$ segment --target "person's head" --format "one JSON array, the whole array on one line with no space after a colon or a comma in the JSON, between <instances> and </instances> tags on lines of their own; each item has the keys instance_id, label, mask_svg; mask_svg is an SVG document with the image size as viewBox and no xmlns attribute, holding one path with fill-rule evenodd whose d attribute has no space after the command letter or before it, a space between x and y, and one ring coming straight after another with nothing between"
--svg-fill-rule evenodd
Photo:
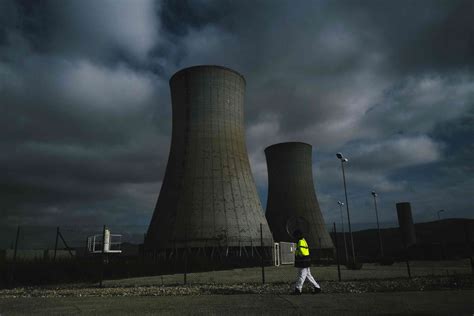
<instances>
[{"instance_id":1,"label":"person's head","mask_svg":"<svg viewBox=\"0 0 474 316\"><path fill-rule=\"evenodd\" d=\"M293 236L298 239L299 239L303 238L303 234L302 234L301 230L298 229L294 231Z\"/></svg>"}]
</instances>

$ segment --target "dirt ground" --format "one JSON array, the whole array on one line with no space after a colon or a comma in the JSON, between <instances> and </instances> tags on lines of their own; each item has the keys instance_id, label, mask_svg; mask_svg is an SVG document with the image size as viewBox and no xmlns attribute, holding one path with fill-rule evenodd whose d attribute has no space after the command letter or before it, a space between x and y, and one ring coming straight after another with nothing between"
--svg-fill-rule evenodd
<instances>
[{"instance_id":1,"label":"dirt ground","mask_svg":"<svg viewBox=\"0 0 474 316\"><path fill-rule=\"evenodd\" d=\"M397 263L391 266L382 266L375 264L365 264L362 269L357 271L341 268L342 282L338 281L336 266L316 266L311 268L323 289L323 293L318 295L306 294L299 296L290 295L297 270L292 266L265 267L266 284L262 284L261 268L240 269L187 274L187 284L183 285L183 274L104 281L102 288L94 284L70 284L41 287L24 287L0 290L0 316L9 315L40 314L48 315L61 314L101 314L108 313L125 315L132 314L140 315L147 314L240 315L244 314L293 315L317 314L322 315L388 315L474 315L474 277L468 260L436 262L411 262L412 279L407 278L406 263Z\"/></svg>"},{"instance_id":2,"label":"dirt ground","mask_svg":"<svg viewBox=\"0 0 474 316\"><path fill-rule=\"evenodd\" d=\"M246 283L258 283L262 281L261 268L249 268L245 269L238 269L226 271L217 271L187 274L187 282L190 284L201 284L218 283L223 284ZM418 261L410 262L411 273L412 277L425 276L442 276L460 274L467 274L471 273L470 263L469 258L455 261ZM381 279L400 278L407 278L407 270L405 262L398 262L390 266L382 266L378 264L365 264L361 270L347 270L345 266L341 266L341 280ZM107 286L116 286L167 285L183 283L184 278L182 274L126 279L118 280L110 280L103 282ZM265 280L270 283L277 282L294 282L296 275L296 269L292 266L282 266L278 267L265 267ZM325 281L338 280L337 266L333 265L329 266L316 266L311 268L312 274L319 280Z\"/></svg>"}]
</instances>

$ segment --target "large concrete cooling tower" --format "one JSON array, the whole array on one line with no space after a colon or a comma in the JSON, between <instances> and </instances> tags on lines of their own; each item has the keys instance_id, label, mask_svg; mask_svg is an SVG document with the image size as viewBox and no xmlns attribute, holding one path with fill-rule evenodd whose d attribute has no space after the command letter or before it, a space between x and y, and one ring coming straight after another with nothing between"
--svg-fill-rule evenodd
<instances>
[{"instance_id":1,"label":"large concrete cooling tower","mask_svg":"<svg viewBox=\"0 0 474 316\"><path fill-rule=\"evenodd\" d=\"M170 153L166 171L161 190L145 241L146 248L155 250L183 248L240 247L261 246L260 224L263 224L263 234L264 246L268 247L272 245L272 236L265 218L251 171L245 141L243 105L244 101L245 77L230 69L218 66L196 66L178 71L170 80L173 116L172 137Z\"/></svg>"},{"instance_id":2,"label":"large concrete cooling tower","mask_svg":"<svg viewBox=\"0 0 474 316\"><path fill-rule=\"evenodd\" d=\"M319 206L314 187L312 169L312 148L309 144L297 142L290 142L276 144L265 148L268 172L268 195L266 217L270 226L275 241L292 241L291 231L300 225L306 236L309 246L317 251L325 248L325 253L333 251L334 246L325 226L324 220Z\"/></svg>"}]
</instances>

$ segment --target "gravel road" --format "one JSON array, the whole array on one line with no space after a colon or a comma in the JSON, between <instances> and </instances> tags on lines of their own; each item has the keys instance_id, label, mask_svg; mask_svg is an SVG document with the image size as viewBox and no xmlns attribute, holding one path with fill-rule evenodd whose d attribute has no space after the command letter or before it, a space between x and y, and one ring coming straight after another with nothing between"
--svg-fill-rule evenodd
<instances>
[{"instance_id":1,"label":"gravel road","mask_svg":"<svg viewBox=\"0 0 474 316\"><path fill-rule=\"evenodd\" d=\"M48 298L59 297L113 297L162 296L193 296L222 294L226 295L249 294L267 294L284 295L292 292L292 283L285 282L263 284L249 283L221 284L216 283L210 284L166 285L149 285L145 286L137 285L100 287L88 285L69 285L54 287L24 287L0 290L0 298L15 298L38 297ZM402 278L383 280L358 280L338 282L334 281L320 281L324 293L361 293L384 292L418 291L474 289L474 276L470 274L441 277L419 277L411 279Z\"/></svg>"}]
</instances>

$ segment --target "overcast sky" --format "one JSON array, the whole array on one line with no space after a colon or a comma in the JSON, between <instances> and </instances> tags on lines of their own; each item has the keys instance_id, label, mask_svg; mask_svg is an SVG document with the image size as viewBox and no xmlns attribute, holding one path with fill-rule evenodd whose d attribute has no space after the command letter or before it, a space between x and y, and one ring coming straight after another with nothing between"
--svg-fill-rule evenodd
<instances>
[{"instance_id":1,"label":"overcast sky","mask_svg":"<svg viewBox=\"0 0 474 316\"><path fill-rule=\"evenodd\" d=\"M371 190L377 190L381 222L396 222L395 202L411 201L415 222L435 220L437 210L444 209L443 217L473 217L474 193L474 5L474 1L202 1L92 0L22 1L0 0L0 224L5 225L94 225L106 223L120 225L148 225L158 196L168 157L171 131L171 107L168 80L178 69L199 64L215 64L230 67L244 75L247 82L245 113L247 146L252 169L264 207L266 203L267 178L264 148L280 141L302 141L313 145L313 168L317 195L327 224L340 220L337 201L344 198L340 165L334 153L341 151L350 159L346 170L352 222L375 222Z\"/></svg>"}]
</instances>

